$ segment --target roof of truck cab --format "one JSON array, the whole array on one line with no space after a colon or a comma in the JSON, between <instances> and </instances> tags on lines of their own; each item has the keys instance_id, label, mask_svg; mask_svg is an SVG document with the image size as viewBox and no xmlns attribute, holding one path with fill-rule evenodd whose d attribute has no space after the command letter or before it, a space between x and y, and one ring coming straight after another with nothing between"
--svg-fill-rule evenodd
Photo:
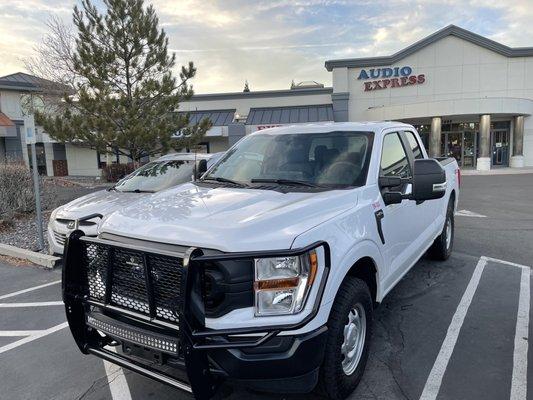
<instances>
[{"instance_id":1,"label":"roof of truck cab","mask_svg":"<svg viewBox=\"0 0 533 400\"><path fill-rule=\"evenodd\" d=\"M305 124L289 125L265 129L254 132L253 134L270 134L274 135L281 134L298 134L315 133L339 131L382 132L382 130L392 128L411 128L413 126L402 122L392 121L369 121L367 122L337 122L319 123Z\"/></svg>"},{"instance_id":2,"label":"roof of truck cab","mask_svg":"<svg viewBox=\"0 0 533 400\"><path fill-rule=\"evenodd\" d=\"M154 161L191 161L205 159L209 159L218 153L173 153L162 156Z\"/></svg>"}]
</instances>

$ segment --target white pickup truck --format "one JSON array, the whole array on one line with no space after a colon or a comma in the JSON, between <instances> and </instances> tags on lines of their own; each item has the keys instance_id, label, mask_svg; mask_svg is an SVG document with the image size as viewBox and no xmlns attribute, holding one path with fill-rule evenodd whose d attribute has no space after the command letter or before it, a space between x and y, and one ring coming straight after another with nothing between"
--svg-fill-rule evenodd
<instances>
[{"instance_id":1,"label":"white pickup truck","mask_svg":"<svg viewBox=\"0 0 533 400\"><path fill-rule=\"evenodd\" d=\"M308 392L317 387L331 399L345 399L360 382L368 356L374 308L427 251L438 260L448 259L453 247L454 211L458 200L460 173L455 159L429 159L414 127L394 122L372 123L336 123L274 128L256 132L239 141L199 180L155 194L108 216L101 223L98 238L85 237L80 231L72 233L67 242L63 278L63 295L70 329L82 353L92 354L203 398L211 397L222 380L234 381L259 390L279 392Z\"/></svg>"}]
</instances>

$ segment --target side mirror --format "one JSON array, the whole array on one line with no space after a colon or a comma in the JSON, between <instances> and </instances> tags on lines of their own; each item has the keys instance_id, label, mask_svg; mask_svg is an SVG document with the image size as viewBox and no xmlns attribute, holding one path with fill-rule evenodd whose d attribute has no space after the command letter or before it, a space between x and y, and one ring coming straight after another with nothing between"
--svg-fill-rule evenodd
<instances>
[{"instance_id":1,"label":"side mirror","mask_svg":"<svg viewBox=\"0 0 533 400\"><path fill-rule=\"evenodd\" d=\"M412 200L421 201L436 199L442 198L445 194L446 190L446 176L445 171L437 160L433 159L416 159L414 163L413 177L412 181L413 185L412 194L410 197Z\"/></svg>"},{"instance_id":2,"label":"side mirror","mask_svg":"<svg viewBox=\"0 0 533 400\"><path fill-rule=\"evenodd\" d=\"M199 161L196 169L196 173L195 180L200 178L207 170L207 160L203 159Z\"/></svg>"}]
</instances>

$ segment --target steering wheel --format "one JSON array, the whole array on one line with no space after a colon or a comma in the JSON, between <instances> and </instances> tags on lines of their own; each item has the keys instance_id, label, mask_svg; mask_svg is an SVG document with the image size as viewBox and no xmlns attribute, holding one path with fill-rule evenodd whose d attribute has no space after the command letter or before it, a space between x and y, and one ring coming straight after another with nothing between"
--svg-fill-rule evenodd
<instances>
[{"instance_id":1,"label":"steering wheel","mask_svg":"<svg viewBox=\"0 0 533 400\"><path fill-rule=\"evenodd\" d=\"M348 185L352 185L355 181L361 172L361 168L357 165L351 162L347 161L337 161L330 165L319 177L318 182L327 183L332 183Z\"/></svg>"}]
</instances>

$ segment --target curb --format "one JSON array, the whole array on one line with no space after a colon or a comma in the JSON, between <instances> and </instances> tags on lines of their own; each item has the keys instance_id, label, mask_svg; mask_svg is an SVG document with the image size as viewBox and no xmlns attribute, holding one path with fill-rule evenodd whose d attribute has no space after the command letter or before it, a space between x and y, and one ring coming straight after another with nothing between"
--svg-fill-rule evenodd
<instances>
[{"instance_id":1,"label":"curb","mask_svg":"<svg viewBox=\"0 0 533 400\"><path fill-rule=\"evenodd\" d=\"M493 169L486 171L470 170L472 169L461 170L461 176L483 176L508 175L529 174L533 174L533 168L503 168L499 169Z\"/></svg>"},{"instance_id":2,"label":"curb","mask_svg":"<svg viewBox=\"0 0 533 400\"><path fill-rule=\"evenodd\" d=\"M48 269L53 269L61 258L57 257L24 249L9 245L4 244L0 244L0 255L10 256L11 257L23 259L44 267Z\"/></svg>"}]
</instances>

